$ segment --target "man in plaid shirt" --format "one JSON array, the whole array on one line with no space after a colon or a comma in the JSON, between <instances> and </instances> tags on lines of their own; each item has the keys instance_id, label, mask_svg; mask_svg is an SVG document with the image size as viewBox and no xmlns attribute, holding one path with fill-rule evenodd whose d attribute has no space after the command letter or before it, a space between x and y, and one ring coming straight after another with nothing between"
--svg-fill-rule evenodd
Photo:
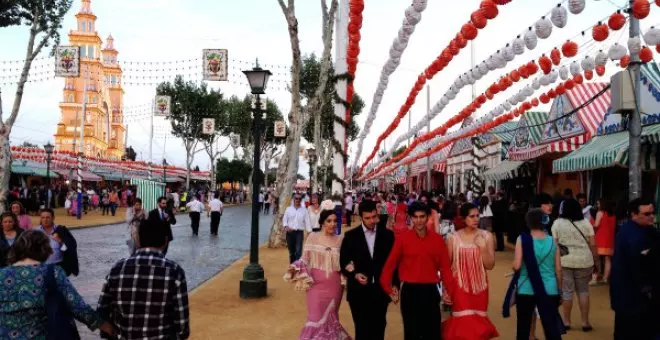
<instances>
[{"instance_id":1,"label":"man in plaid shirt","mask_svg":"<svg viewBox=\"0 0 660 340\"><path fill-rule=\"evenodd\" d=\"M164 257L163 252L167 244L167 231L154 220L141 221L138 231L140 248L130 257L116 263L107 277L99 300L98 311L103 318L111 321L116 328L119 339L188 339L190 331L187 286L184 270L176 263Z\"/></svg>"}]
</instances>

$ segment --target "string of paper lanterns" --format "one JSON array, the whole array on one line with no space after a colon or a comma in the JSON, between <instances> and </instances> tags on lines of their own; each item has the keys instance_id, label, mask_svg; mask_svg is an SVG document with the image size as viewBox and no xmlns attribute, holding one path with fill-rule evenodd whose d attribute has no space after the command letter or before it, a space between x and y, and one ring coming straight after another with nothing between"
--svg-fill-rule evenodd
<instances>
[{"instance_id":1,"label":"string of paper lanterns","mask_svg":"<svg viewBox=\"0 0 660 340\"><path fill-rule=\"evenodd\" d=\"M347 49L347 68L350 78L347 83L346 102L352 103L354 92L354 84L353 80L355 76L360 49L359 44L361 38L360 31L362 24L362 12L364 9L364 0L351 0L349 6L348 42ZM350 125L351 115L351 111L350 106L345 109L345 123ZM346 133L346 137L344 141L344 155L348 150L348 134Z\"/></svg>"},{"instance_id":2,"label":"string of paper lanterns","mask_svg":"<svg viewBox=\"0 0 660 340\"><path fill-rule=\"evenodd\" d=\"M539 38L548 37L551 33L553 25L560 28L565 26L567 22L567 12L561 3L549 12L550 19L547 19L547 15L542 17L523 34L519 36L480 64L458 78L442 98L425 117L412 128L398 138L388 152L378 158L377 163L389 157L399 144L414 135L426 126L427 121L431 120L440 113L446 104L453 100L462 87L468 84L472 84L490 71L496 69L505 67L506 63L514 59L516 55L520 55L524 53L526 48L530 50L535 48ZM569 11L573 14L580 14L584 9L585 4L584 1L569 1ZM370 167L369 162L373 157L369 157L362 166L361 171L366 168ZM372 155L374 155L380 143L378 143Z\"/></svg>"},{"instance_id":3,"label":"string of paper lanterns","mask_svg":"<svg viewBox=\"0 0 660 340\"><path fill-rule=\"evenodd\" d=\"M414 33L415 26L421 21L421 14L427 7L426 1L415 1L411 6L406 9L406 13L401 27L398 32L398 36L394 40L390 49L390 57L385 63L382 69L378 85L372 99L372 103L364 125L358 137L358 141L355 160L353 166L355 167L362 151L364 140L369 133L372 125L376 118L376 114L380 106L384 94L388 86L390 75L398 68L402 56L408 44L410 36ZM419 16L409 14L413 12L418 13Z\"/></svg>"},{"instance_id":4,"label":"string of paper lanterns","mask_svg":"<svg viewBox=\"0 0 660 340\"><path fill-rule=\"evenodd\" d=\"M415 101L418 94L423 88L427 80L432 79L435 75L446 67L461 50L467 46L467 42L476 38L478 33L479 27L484 28L488 19L493 19L498 15L497 3L507 3L510 1L503 1L483 0L476 12L472 14L470 20L462 26L460 30L455 37L442 52L426 69L423 73L419 75L404 104L402 105L394 119L386 129L377 139L374 149L360 168L357 173L358 177L363 172L365 168L375 156L381 144L398 126L401 120L405 117ZM356 159L359 159L360 154L356 154ZM473 17L476 22L473 22Z\"/></svg>"}]
</instances>

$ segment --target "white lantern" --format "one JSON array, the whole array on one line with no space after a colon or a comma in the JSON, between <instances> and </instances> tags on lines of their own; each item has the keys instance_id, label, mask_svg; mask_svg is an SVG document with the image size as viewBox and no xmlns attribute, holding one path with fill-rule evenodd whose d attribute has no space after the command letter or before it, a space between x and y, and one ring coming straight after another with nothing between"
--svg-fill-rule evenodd
<instances>
[{"instance_id":1,"label":"white lantern","mask_svg":"<svg viewBox=\"0 0 660 340\"><path fill-rule=\"evenodd\" d=\"M559 70L559 74L561 79L564 81L566 81L569 77L569 71L567 66L565 65L563 65Z\"/></svg>"},{"instance_id":2,"label":"white lantern","mask_svg":"<svg viewBox=\"0 0 660 340\"><path fill-rule=\"evenodd\" d=\"M559 75L556 69L553 69L548 76L550 77L552 83L556 82L559 76Z\"/></svg>"},{"instance_id":3,"label":"white lantern","mask_svg":"<svg viewBox=\"0 0 660 340\"><path fill-rule=\"evenodd\" d=\"M594 58L596 66L597 65L604 65L607 63L608 55L601 50L596 54L596 57Z\"/></svg>"},{"instance_id":4,"label":"white lantern","mask_svg":"<svg viewBox=\"0 0 660 340\"><path fill-rule=\"evenodd\" d=\"M525 51L525 42L519 35L516 39L515 38L511 44L513 50L516 55L520 55L524 53Z\"/></svg>"},{"instance_id":5,"label":"white lantern","mask_svg":"<svg viewBox=\"0 0 660 340\"><path fill-rule=\"evenodd\" d=\"M565 8L559 4L552 10L551 15L551 20L554 25L559 28L562 28L566 26L567 22L567 16L568 14L566 8Z\"/></svg>"},{"instance_id":6,"label":"white lantern","mask_svg":"<svg viewBox=\"0 0 660 340\"><path fill-rule=\"evenodd\" d=\"M446 93L441 99L440 103L444 106L446 106L450 101L450 100L447 95Z\"/></svg>"},{"instance_id":7,"label":"white lantern","mask_svg":"<svg viewBox=\"0 0 660 340\"><path fill-rule=\"evenodd\" d=\"M470 72L475 80L478 80L482 78L483 76L479 70L478 66L475 66Z\"/></svg>"},{"instance_id":8,"label":"white lantern","mask_svg":"<svg viewBox=\"0 0 660 340\"><path fill-rule=\"evenodd\" d=\"M582 12L584 10L585 6L585 0L569 0L569 11L573 14L578 14Z\"/></svg>"},{"instance_id":9,"label":"white lantern","mask_svg":"<svg viewBox=\"0 0 660 340\"><path fill-rule=\"evenodd\" d=\"M472 75L472 72L469 72L465 74L466 83L471 85L475 83L475 79Z\"/></svg>"},{"instance_id":10,"label":"white lantern","mask_svg":"<svg viewBox=\"0 0 660 340\"><path fill-rule=\"evenodd\" d=\"M531 27L530 27L528 31L525 33L524 38L525 43L526 47L528 50L532 50L537 46L538 40L535 32L533 31Z\"/></svg>"},{"instance_id":11,"label":"white lantern","mask_svg":"<svg viewBox=\"0 0 660 340\"><path fill-rule=\"evenodd\" d=\"M512 46L510 44L506 44L508 45L503 49L503 53L502 54L504 58L504 60L508 62L513 60L515 57L515 53Z\"/></svg>"},{"instance_id":12,"label":"white lantern","mask_svg":"<svg viewBox=\"0 0 660 340\"><path fill-rule=\"evenodd\" d=\"M407 19L404 19L402 24L402 28L401 29L409 36L414 32L415 28L414 24L409 23Z\"/></svg>"},{"instance_id":13,"label":"white lantern","mask_svg":"<svg viewBox=\"0 0 660 340\"><path fill-rule=\"evenodd\" d=\"M626 48L622 45L615 43L615 44L611 46L608 52L608 57L612 60L619 60L624 57L627 53L627 52Z\"/></svg>"},{"instance_id":14,"label":"white lantern","mask_svg":"<svg viewBox=\"0 0 660 340\"><path fill-rule=\"evenodd\" d=\"M633 37L628 39L628 49L631 55L638 55L641 49L641 39L638 37Z\"/></svg>"},{"instance_id":15,"label":"white lantern","mask_svg":"<svg viewBox=\"0 0 660 340\"><path fill-rule=\"evenodd\" d=\"M421 19L421 13L415 10L413 6L411 6L406 9L405 13L405 17L408 22L412 25L416 25Z\"/></svg>"},{"instance_id":16,"label":"white lantern","mask_svg":"<svg viewBox=\"0 0 660 340\"><path fill-rule=\"evenodd\" d=\"M482 63L476 66L479 70L482 75L486 75L490 70L488 66L486 61L483 61Z\"/></svg>"},{"instance_id":17,"label":"white lantern","mask_svg":"<svg viewBox=\"0 0 660 340\"><path fill-rule=\"evenodd\" d=\"M552 24L549 19L543 17L537 21L534 26L537 37L541 39L545 39L549 37L551 35L552 31Z\"/></svg>"},{"instance_id":18,"label":"white lantern","mask_svg":"<svg viewBox=\"0 0 660 340\"><path fill-rule=\"evenodd\" d=\"M593 58L589 56L585 56L585 57L581 62L581 66L583 70L588 71L593 71L595 67L595 62Z\"/></svg>"},{"instance_id":19,"label":"white lantern","mask_svg":"<svg viewBox=\"0 0 660 340\"><path fill-rule=\"evenodd\" d=\"M646 44L651 46L655 45L660 44L660 29L654 28L656 27L651 27L644 35L644 40Z\"/></svg>"},{"instance_id":20,"label":"white lantern","mask_svg":"<svg viewBox=\"0 0 660 340\"><path fill-rule=\"evenodd\" d=\"M572 76L575 76L581 73L581 69L580 65L577 61L573 61L570 65L570 71Z\"/></svg>"},{"instance_id":21,"label":"white lantern","mask_svg":"<svg viewBox=\"0 0 660 340\"><path fill-rule=\"evenodd\" d=\"M412 5L416 12L423 12L427 7L427 0L413 0L413 4Z\"/></svg>"},{"instance_id":22,"label":"white lantern","mask_svg":"<svg viewBox=\"0 0 660 340\"><path fill-rule=\"evenodd\" d=\"M509 111L512 107L508 102L504 102L502 105L502 107L503 107L505 111Z\"/></svg>"},{"instance_id":23,"label":"white lantern","mask_svg":"<svg viewBox=\"0 0 660 340\"><path fill-rule=\"evenodd\" d=\"M462 88L464 84L462 77L463 76L458 76L453 84L453 86L458 88Z\"/></svg>"},{"instance_id":24,"label":"white lantern","mask_svg":"<svg viewBox=\"0 0 660 340\"><path fill-rule=\"evenodd\" d=\"M534 90L538 90L541 86L541 84L539 78L535 78L532 83L532 87Z\"/></svg>"}]
</instances>

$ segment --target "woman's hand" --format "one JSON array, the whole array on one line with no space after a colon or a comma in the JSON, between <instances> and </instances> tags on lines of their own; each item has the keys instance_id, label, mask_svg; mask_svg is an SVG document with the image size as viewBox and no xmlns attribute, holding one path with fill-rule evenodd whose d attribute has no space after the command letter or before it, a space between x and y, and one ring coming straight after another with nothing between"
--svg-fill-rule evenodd
<instances>
[{"instance_id":1,"label":"woman's hand","mask_svg":"<svg viewBox=\"0 0 660 340\"><path fill-rule=\"evenodd\" d=\"M106 321L104 321L100 323L99 328L104 334L109 335L114 337L116 335L116 331L114 326L110 323Z\"/></svg>"}]
</instances>

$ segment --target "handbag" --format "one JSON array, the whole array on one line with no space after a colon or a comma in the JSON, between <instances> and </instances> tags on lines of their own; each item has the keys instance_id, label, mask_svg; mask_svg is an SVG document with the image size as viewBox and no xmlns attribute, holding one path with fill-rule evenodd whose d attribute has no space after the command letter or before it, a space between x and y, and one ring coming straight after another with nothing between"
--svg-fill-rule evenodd
<instances>
[{"instance_id":1,"label":"handbag","mask_svg":"<svg viewBox=\"0 0 660 340\"><path fill-rule=\"evenodd\" d=\"M559 243L557 244L560 252L560 256L562 256L562 257L569 254L569 250L568 247L562 244ZM587 244L589 247L589 243L587 239L580 229L571 221L569 220L574 227L580 234L584 240Z\"/></svg>"},{"instance_id":2,"label":"handbag","mask_svg":"<svg viewBox=\"0 0 660 340\"><path fill-rule=\"evenodd\" d=\"M48 264L44 280L45 288L45 305L47 314L46 337L47 340L80 340L80 338L72 312L69 308L64 296L58 290L55 278L54 271L55 264Z\"/></svg>"}]
</instances>

